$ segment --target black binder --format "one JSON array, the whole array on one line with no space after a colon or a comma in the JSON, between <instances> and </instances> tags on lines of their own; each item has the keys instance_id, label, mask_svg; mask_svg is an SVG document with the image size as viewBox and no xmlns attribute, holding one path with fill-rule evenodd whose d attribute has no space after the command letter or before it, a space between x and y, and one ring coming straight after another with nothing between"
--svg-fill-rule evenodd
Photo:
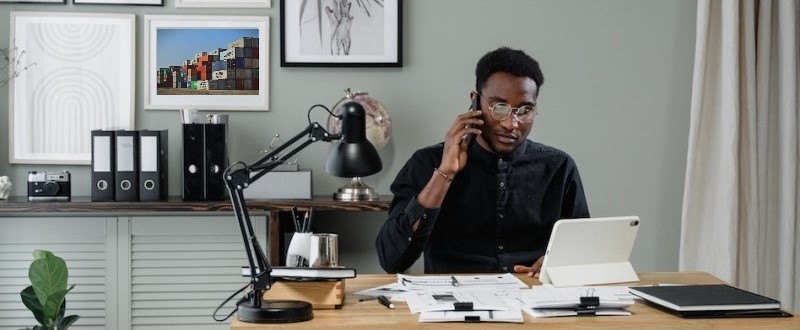
<instances>
[{"instance_id":1,"label":"black binder","mask_svg":"<svg viewBox=\"0 0 800 330\"><path fill-rule=\"evenodd\" d=\"M156 131L143 130L139 132L139 171L139 201L154 201L165 200L167 197L167 174L168 170L167 161L167 157L168 135L166 130Z\"/></svg>"},{"instance_id":2,"label":"black binder","mask_svg":"<svg viewBox=\"0 0 800 330\"><path fill-rule=\"evenodd\" d=\"M222 175L227 166L226 139L226 124L205 124L205 146L206 158L205 175L206 187L205 196L207 200L222 200L226 199L226 187Z\"/></svg>"},{"instance_id":3,"label":"black binder","mask_svg":"<svg viewBox=\"0 0 800 330\"><path fill-rule=\"evenodd\" d=\"M93 201L115 201L115 181L114 176L115 166L115 156L114 147L115 143L114 136L114 131L96 130L91 131L92 146L91 199Z\"/></svg>"},{"instance_id":4,"label":"black binder","mask_svg":"<svg viewBox=\"0 0 800 330\"><path fill-rule=\"evenodd\" d=\"M182 176L183 180L182 199L188 201L205 200L205 173L204 169L205 165L204 128L205 124L183 124L183 157Z\"/></svg>"},{"instance_id":5,"label":"black binder","mask_svg":"<svg viewBox=\"0 0 800 330\"><path fill-rule=\"evenodd\" d=\"M115 150L116 154L115 189L116 201L139 201L139 169L138 152L139 154L138 139L138 131L129 131L119 130L115 132Z\"/></svg>"}]
</instances>

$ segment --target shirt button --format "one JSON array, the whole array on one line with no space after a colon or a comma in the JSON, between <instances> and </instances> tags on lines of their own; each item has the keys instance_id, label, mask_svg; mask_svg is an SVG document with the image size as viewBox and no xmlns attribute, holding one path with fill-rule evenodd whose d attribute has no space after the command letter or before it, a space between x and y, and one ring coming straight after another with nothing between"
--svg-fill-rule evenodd
<instances>
[{"instance_id":1,"label":"shirt button","mask_svg":"<svg viewBox=\"0 0 800 330\"><path fill-rule=\"evenodd\" d=\"M503 271L508 271L508 267L506 266L504 266L502 267Z\"/></svg>"},{"instance_id":2,"label":"shirt button","mask_svg":"<svg viewBox=\"0 0 800 330\"><path fill-rule=\"evenodd\" d=\"M422 214L422 219L427 219L427 214L425 213Z\"/></svg>"},{"instance_id":3,"label":"shirt button","mask_svg":"<svg viewBox=\"0 0 800 330\"><path fill-rule=\"evenodd\" d=\"M504 182L500 182L499 185L500 187L504 187L505 185L505 183Z\"/></svg>"},{"instance_id":4,"label":"shirt button","mask_svg":"<svg viewBox=\"0 0 800 330\"><path fill-rule=\"evenodd\" d=\"M501 219L505 217L504 216L502 213L498 213L497 216L497 217Z\"/></svg>"},{"instance_id":5,"label":"shirt button","mask_svg":"<svg viewBox=\"0 0 800 330\"><path fill-rule=\"evenodd\" d=\"M411 242L412 240L412 238L410 237L408 237L408 241Z\"/></svg>"},{"instance_id":6,"label":"shirt button","mask_svg":"<svg viewBox=\"0 0 800 330\"><path fill-rule=\"evenodd\" d=\"M504 248L504 246L502 245L498 245L498 249L501 250L505 249Z\"/></svg>"}]
</instances>

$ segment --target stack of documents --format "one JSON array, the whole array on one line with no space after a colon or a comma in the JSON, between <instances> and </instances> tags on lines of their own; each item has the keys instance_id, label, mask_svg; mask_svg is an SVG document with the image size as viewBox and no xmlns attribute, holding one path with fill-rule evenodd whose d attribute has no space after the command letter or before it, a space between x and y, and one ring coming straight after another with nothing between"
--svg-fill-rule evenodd
<instances>
[{"instance_id":1,"label":"stack of documents","mask_svg":"<svg viewBox=\"0 0 800 330\"><path fill-rule=\"evenodd\" d=\"M550 286L539 286L522 291L520 299L523 304L523 311L536 318L564 316L589 315L608 316L621 315L626 316L632 314L626 309L634 304L634 296L628 292L628 287L622 286L569 287L563 288L558 288ZM593 304L586 304L587 301L593 301Z\"/></svg>"},{"instance_id":2,"label":"stack of documents","mask_svg":"<svg viewBox=\"0 0 800 330\"><path fill-rule=\"evenodd\" d=\"M511 274L460 275L454 276L411 276L398 274L397 287L407 290L402 295L412 313L420 313L419 322L507 322L522 323L523 319L519 302L519 293L521 288L527 288L526 284Z\"/></svg>"}]
</instances>

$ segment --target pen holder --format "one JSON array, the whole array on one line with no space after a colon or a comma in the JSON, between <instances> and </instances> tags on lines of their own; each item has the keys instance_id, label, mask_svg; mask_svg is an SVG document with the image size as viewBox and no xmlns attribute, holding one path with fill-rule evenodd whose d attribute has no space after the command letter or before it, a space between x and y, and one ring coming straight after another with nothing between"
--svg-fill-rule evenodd
<instances>
[{"instance_id":1,"label":"pen holder","mask_svg":"<svg viewBox=\"0 0 800 330\"><path fill-rule=\"evenodd\" d=\"M310 243L313 233L309 232L295 232L291 240L287 250L286 263L286 267L309 267L310 265L309 261L310 257Z\"/></svg>"}]
</instances>

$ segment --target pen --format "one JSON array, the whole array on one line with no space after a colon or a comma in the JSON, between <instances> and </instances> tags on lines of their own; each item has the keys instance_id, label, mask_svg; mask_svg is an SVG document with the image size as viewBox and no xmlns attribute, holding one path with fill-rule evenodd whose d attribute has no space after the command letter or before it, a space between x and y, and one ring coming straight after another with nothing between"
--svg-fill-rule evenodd
<instances>
[{"instance_id":1,"label":"pen","mask_svg":"<svg viewBox=\"0 0 800 330\"><path fill-rule=\"evenodd\" d=\"M383 295L381 295L377 298L380 303L390 309L394 309L394 307L395 307L393 303L391 303L387 297Z\"/></svg>"},{"instance_id":2,"label":"pen","mask_svg":"<svg viewBox=\"0 0 800 330\"><path fill-rule=\"evenodd\" d=\"M293 206L291 210L292 217L293 223L295 227L295 232L300 232L301 228L300 227L300 223L299 219L297 215L297 207Z\"/></svg>"},{"instance_id":3,"label":"pen","mask_svg":"<svg viewBox=\"0 0 800 330\"><path fill-rule=\"evenodd\" d=\"M456 276L451 276L451 282L452 286L457 287L460 285L456 278L454 277Z\"/></svg>"},{"instance_id":4,"label":"pen","mask_svg":"<svg viewBox=\"0 0 800 330\"><path fill-rule=\"evenodd\" d=\"M310 207L308 213L307 212L308 217L308 221L306 230L307 232L311 232L312 230L311 226L314 219L314 208L312 207Z\"/></svg>"}]
</instances>

